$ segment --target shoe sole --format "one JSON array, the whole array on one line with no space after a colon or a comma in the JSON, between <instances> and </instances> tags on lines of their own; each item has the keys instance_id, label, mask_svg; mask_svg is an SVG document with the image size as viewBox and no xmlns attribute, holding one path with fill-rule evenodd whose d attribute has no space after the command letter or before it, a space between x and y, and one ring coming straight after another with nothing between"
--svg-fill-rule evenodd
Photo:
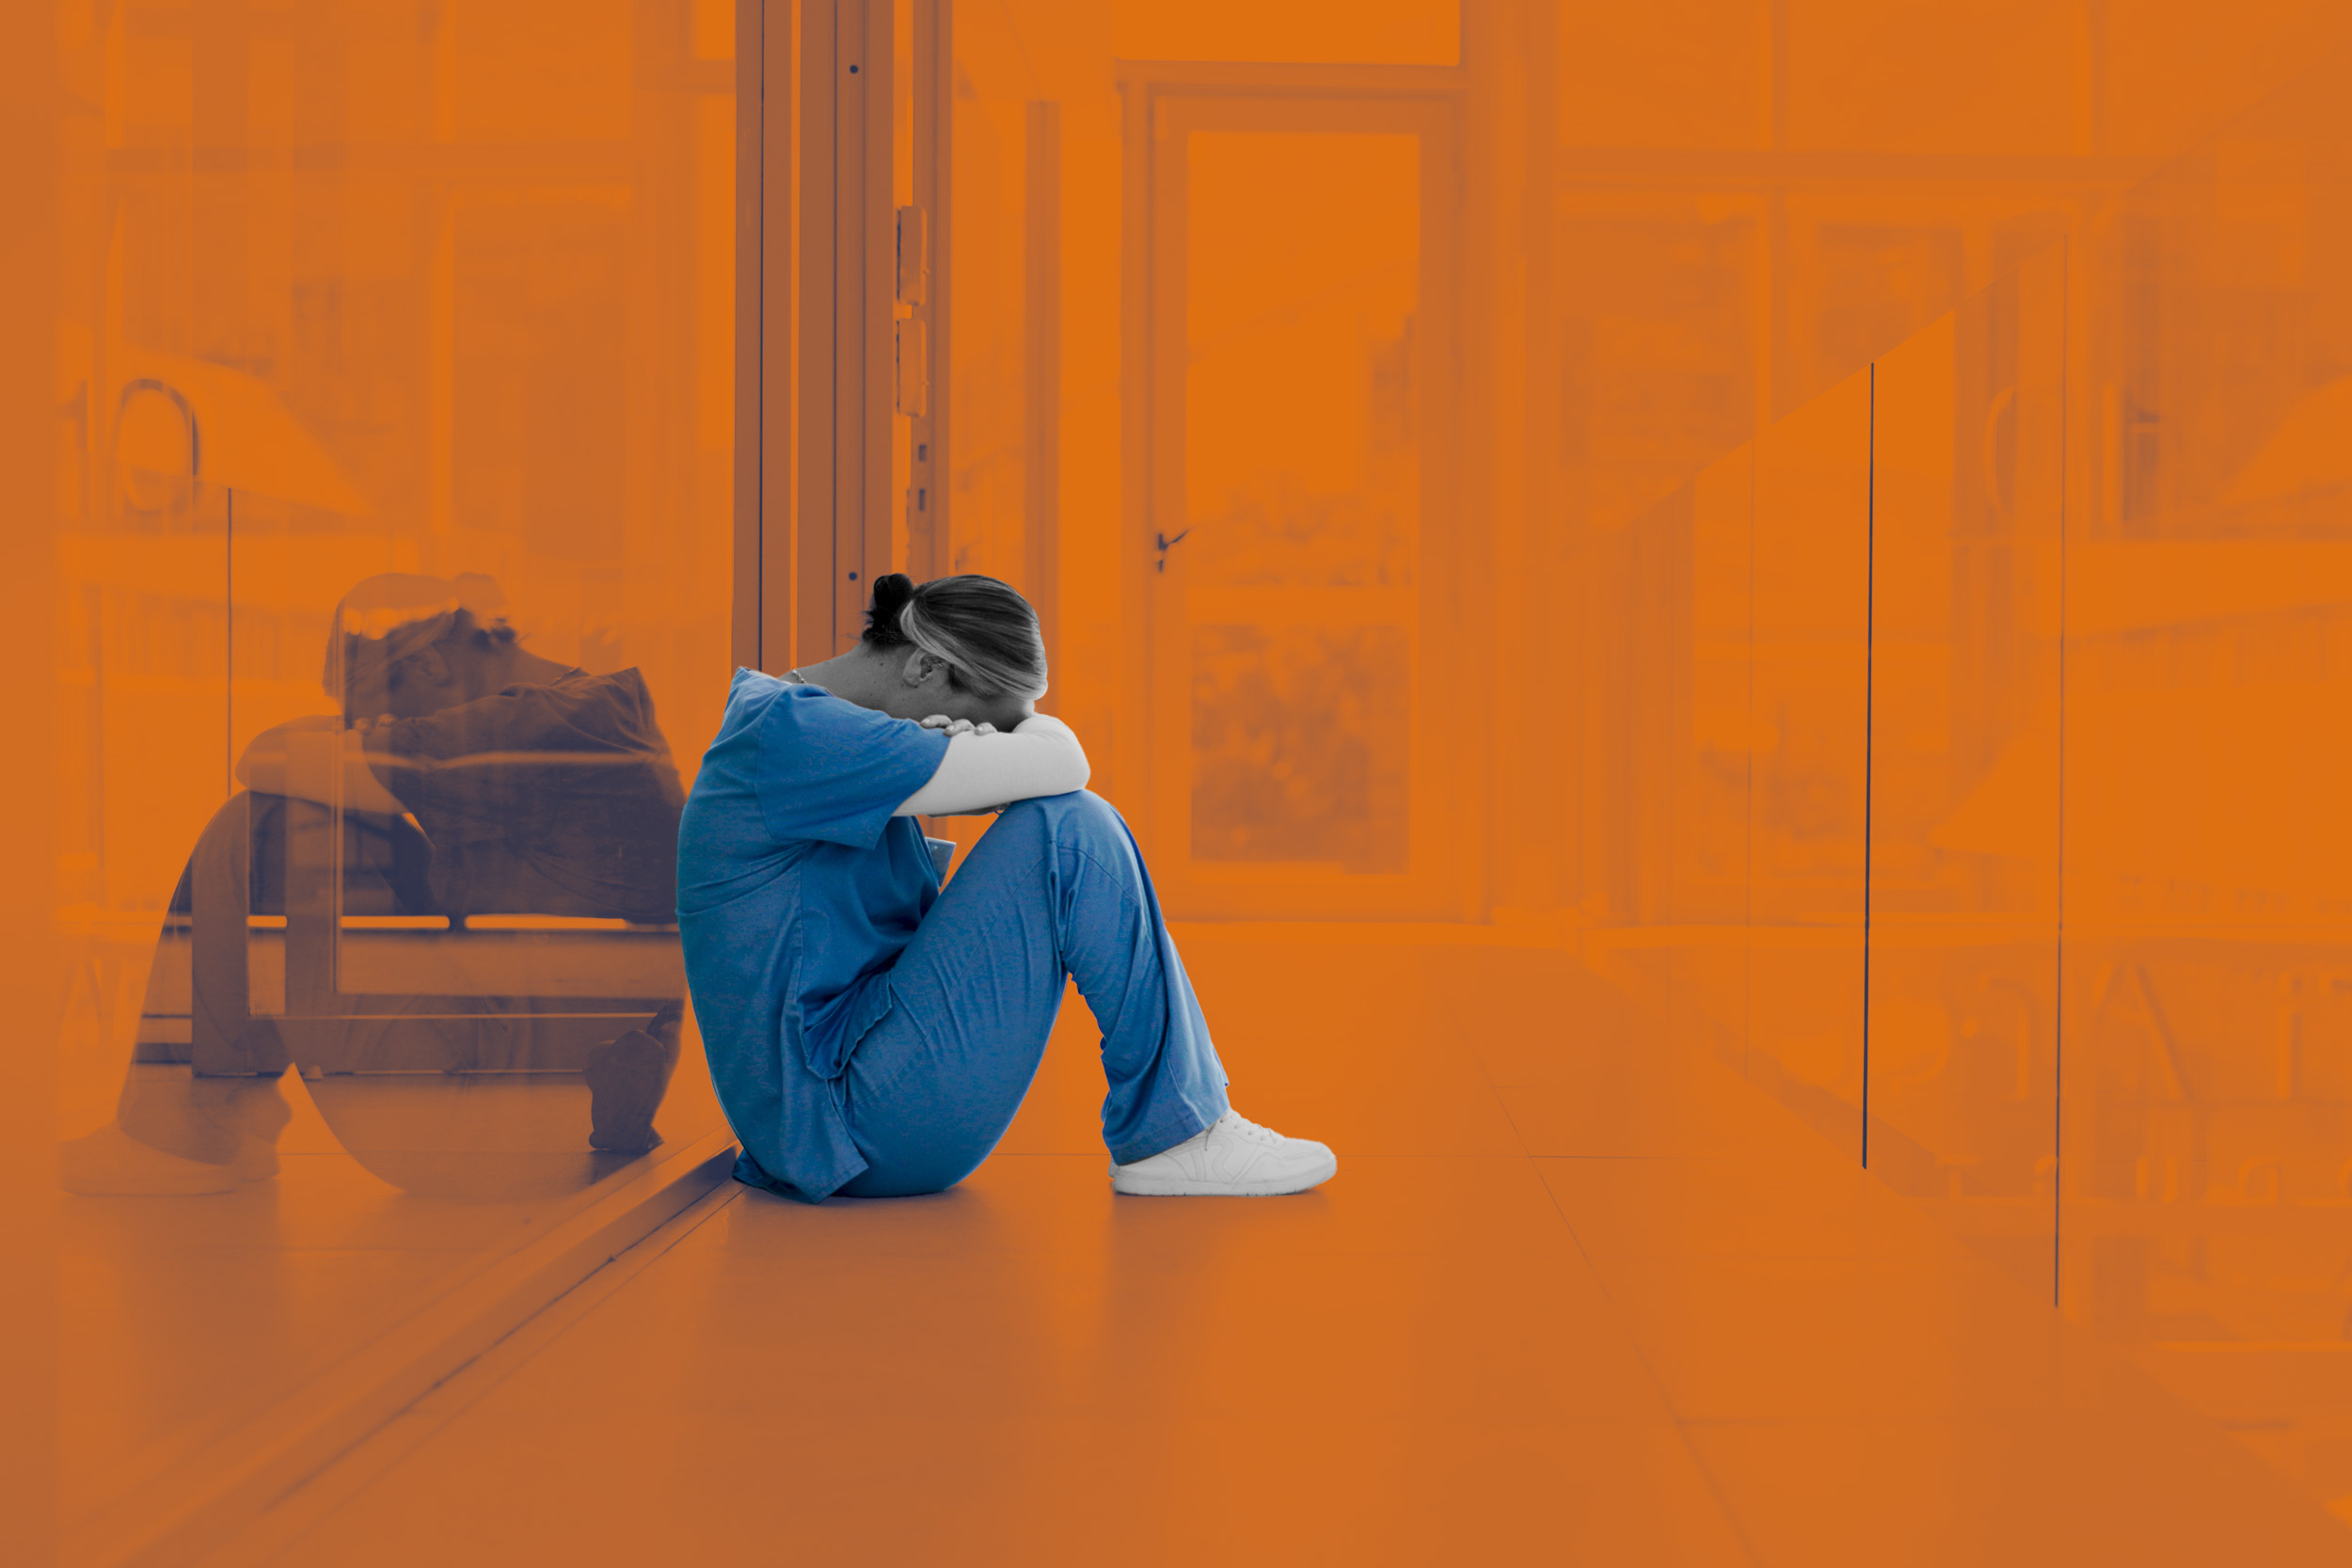
<instances>
[{"instance_id":1,"label":"shoe sole","mask_svg":"<svg viewBox=\"0 0 2352 1568\"><path fill-rule=\"evenodd\" d=\"M1335 1157L1299 1175L1235 1185L1197 1181L1181 1178L1131 1177L1114 1173L1112 1180L1114 1193L1123 1196L1290 1196L1308 1191L1330 1180L1336 1175L1337 1162Z\"/></svg>"}]
</instances>

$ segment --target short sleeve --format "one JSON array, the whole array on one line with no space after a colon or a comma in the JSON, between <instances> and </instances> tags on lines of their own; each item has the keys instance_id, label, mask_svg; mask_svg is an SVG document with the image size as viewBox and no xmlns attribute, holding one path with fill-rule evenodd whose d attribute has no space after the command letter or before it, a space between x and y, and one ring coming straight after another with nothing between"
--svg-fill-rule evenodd
<instances>
[{"instance_id":1,"label":"short sleeve","mask_svg":"<svg viewBox=\"0 0 2352 1568\"><path fill-rule=\"evenodd\" d=\"M769 832L779 841L819 840L859 849L873 848L897 808L935 774L949 746L946 735L843 701L815 687L795 686L779 692L759 720L757 796Z\"/></svg>"}]
</instances>

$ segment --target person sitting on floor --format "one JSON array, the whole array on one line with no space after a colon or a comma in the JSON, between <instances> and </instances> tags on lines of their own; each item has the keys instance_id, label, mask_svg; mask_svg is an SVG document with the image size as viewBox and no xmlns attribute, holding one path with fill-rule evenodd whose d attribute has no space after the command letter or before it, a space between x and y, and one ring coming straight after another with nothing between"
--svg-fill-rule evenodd
<instances>
[{"instance_id":1,"label":"person sitting on floor","mask_svg":"<svg viewBox=\"0 0 2352 1568\"><path fill-rule=\"evenodd\" d=\"M250 912L285 912L289 819L325 819L341 796L344 913L453 916L509 911L665 924L675 919L677 827L684 791L642 675L634 669L600 675L532 654L503 617L503 598L488 578L383 574L361 582L339 605L325 681L344 714L298 719L258 736L235 768L246 792L231 798L204 832L170 905L175 913L192 913L194 882L204 867L230 878L241 848L250 857ZM244 1020L245 975L196 963L190 1001L190 1075L131 1072L114 1124L63 1146L61 1174L68 1190L87 1195L215 1193L276 1172L275 1139L290 1115L276 1084L288 1061L266 1020ZM593 1148L639 1152L660 1141L651 1126L677 1057L682 1000L590 1053Z\"/></svg>"},{"instance_id":2,"label":"person sitting on floor","mask_svg":"<svg viewBox=\"0 0 2352 1568\"><path fill-rule=\"evenodd\" d=\"M681 822L679 911L688 976L717 1090L742 1147L737 1180L804 1201L938 1193L973 1172L1003 1135L1036 1072L1070 978L1104 1028L1101 1056L1110 1085L1102 1120L1120 1194L1270 1196L1311 1189L1337 1171L1329 1148L1259 1126L1231 1110L1225 1072L1161 911L1138 846L1115 808L1089 789L1086 753L1070 727L1033 709L1047 682L1037 615L1017 592L993 578L962 574L923 583L892 573L876 580L866 631L850 652L780 677L740 669ZM985 812L998 815L946 887L914 816Z\"/></svg>"}]
</instances>

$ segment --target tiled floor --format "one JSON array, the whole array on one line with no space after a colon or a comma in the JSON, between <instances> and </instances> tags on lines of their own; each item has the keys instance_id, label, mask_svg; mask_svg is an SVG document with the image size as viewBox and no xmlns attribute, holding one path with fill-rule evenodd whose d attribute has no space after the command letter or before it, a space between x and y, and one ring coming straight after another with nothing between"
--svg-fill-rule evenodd
<instances>
[{"instance_id":1,"label":"tiled floor","mask_svg":"<svg viewBox=\"0 0 2352 1568\"><path fill-rule=\"evenodd\" d=\"M1256 1202L1113 1199L1091 1124L1100 1091L1084 1009L1068 1011L1040 1082L1000 1152L960 1190L937 1197L807 1208L742 1191L502 1382L404 1417L421 1441L277 1555L286 1568L437 1561L1048 1563L2180 1564L2352 1562L2352 1532L1731 1073L1683 1053L1563 955L1530 949L1285 942L1194 927L1179 935L1246 1113L1335 1144L1342 1175L1315 1195Z\"/></svg>"},{"instance_id":2,"label":"tiled floor","mask_svg":"<svg viewBox=\"0 0 2352 1568\"><path fill-rule=\"evenodd\" d=\"M220 1445L321 1373L600 1196L605 1180L638 1167L637 1160L587 1150L588 1092L576 1074L453 1087L440 1077L329 1080L316 1087L345 1101L342 1127L364 1129L445 1177L474 1179L471 1196L423 1196L396 1187L381 1172L400 1169L378 1148L373 1171L344 1148L297 1074L281 1083L294 1117L278 1136L279 1175L228 1193L195 1196L65 1197L61 1209L59 1382L70 1390L57 1438L60 1520L78 1528L220 1454ZM722 1122L698 1064L686 1069L658 1122L673 1148ZM453 1155L447 1101L461 1092L476 1111L463 1149ZM135 1071L185 1075L185 1067L153 1066ZM480 1110L492 1101L496 1124L485 1133Z\"/></svg>"}]
</instances>

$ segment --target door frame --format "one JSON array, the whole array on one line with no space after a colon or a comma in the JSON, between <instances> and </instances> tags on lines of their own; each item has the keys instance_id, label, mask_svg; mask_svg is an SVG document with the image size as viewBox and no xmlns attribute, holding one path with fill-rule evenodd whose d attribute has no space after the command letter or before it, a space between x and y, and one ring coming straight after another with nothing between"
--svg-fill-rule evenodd
<instances>
[{"instance_id":1,"label":"door frame","mask_svg":"<svg viewBox=\"0 0 2352 1568\"><path fill-rule=\"evenodd\" d=\"M1167 520L1170 481L1160 472L1172 385L1152 352L1165 309L1166 235L1157 213L1162 110L1190 102L1354 108L1362 120L1387 119L1421 137L1440 178L1422 186L1444 192L1443 208L1424 207L1424 277L1434 253L1450 277L1433 299L1446 313L1442 337L1450 349L1422 408L1440 424L1422 473L1423 531L1417 574L1422 607L1414 675L1424 692L1464 673L1457 652L1482 590L1470 570L1489 552L1462 546L1492 523L1463 502L1465 471L1475 461L1459 424L1470 321L1460 301L1472 262L1466 218L1470 191L1466 166L1468 73L1462 68L1311 66L1120 62L1124 196L1122 247L1122 517L1120 562L1126 683L1147 715L1159 708L1157 641L1171 630L1159 624L1156 533L1184 528ZM1486 893L1482 782L1491 740L1471 723L1447 768L1414 770L1414 788L1437 791L1436 810L1455 828L1446 835L1441 862L1397 875L1333 876L1327 886L1302 888L1295 877L1191 879L1185 847L1167 841L1180 827L1155 801L1163 791L1157 769L1168 745L1189 749L1189 736L1153 736L1150 723L1120 725L1114 765L1132 818L1152 857L1170 916L1216 919L1476 920ZM1417 705L1416 722L1430 724L1435 707L1425 697Z\"/></svg>"},{"instance_id":2,"label":"door frame","mask_svg":"<svg viewBox=\"0 0 2352 1568\"><path fill-rule=\"evenodd\" d=\"M774 672L834 656L859 635L873 577L896 569L931 576L948 535L946 441L948 112L951 0L737 0L737 168L735 562L731 641L737 665ZM911 150L912 190L901 189L899 147Z\"/></svg>"}]
</instances>

